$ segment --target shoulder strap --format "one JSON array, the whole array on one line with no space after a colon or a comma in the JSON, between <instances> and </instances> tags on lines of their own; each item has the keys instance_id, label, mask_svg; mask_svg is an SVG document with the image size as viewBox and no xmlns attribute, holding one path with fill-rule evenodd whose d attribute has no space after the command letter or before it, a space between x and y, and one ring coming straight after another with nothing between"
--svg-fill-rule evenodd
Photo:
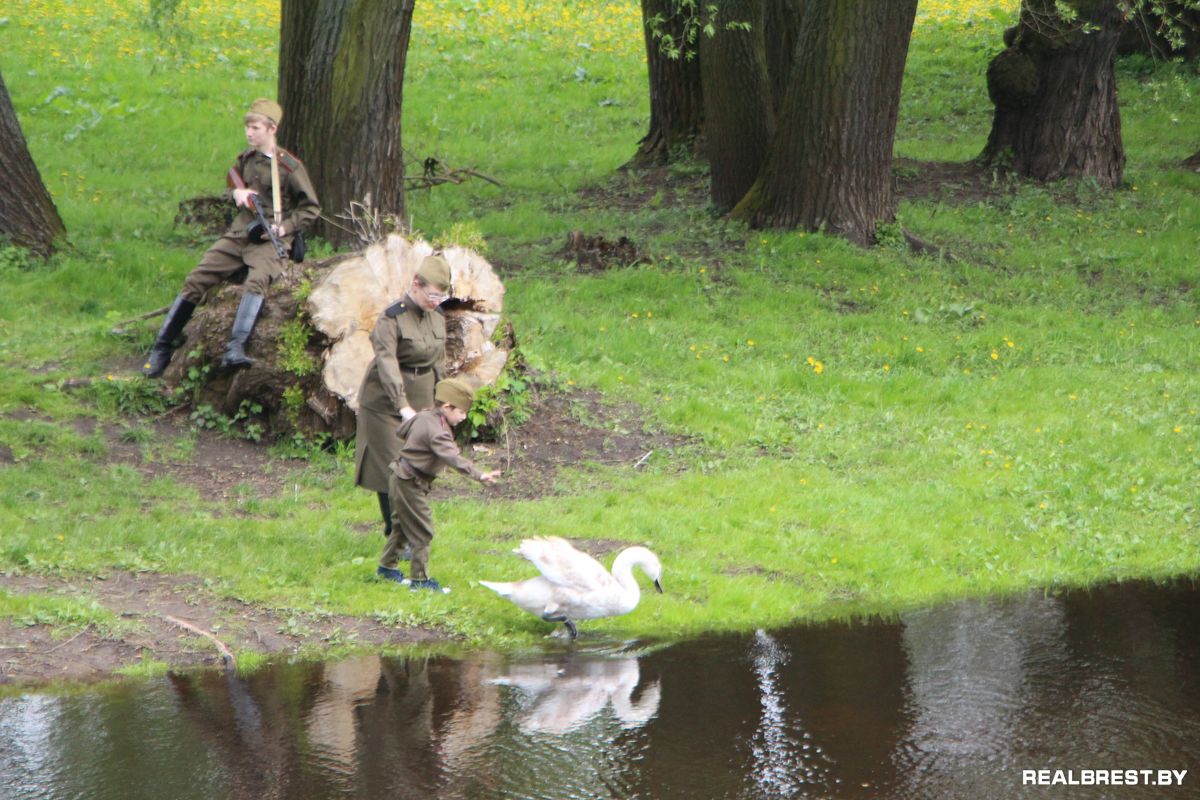
<instances>
[{"instance_id":1,"label":"shoulder strap","mask_svg":"<svg viewBox=\"0 0 1200 800\"><path fill-rule=\"evenodd\" d=\"M281 167L288 172L293 172L300 167L300 163L297 158L287 151L281 148L277 148L277 152L279 156L279 163Z\"/></svg>"},{"instance_id":2,"label":"shoulder strap","mask_svg":"<svg viewBox=\"0 0 1200 800\"><path fill-rule=\"evenodd\" d=\"M393 304L386 309L384 313L389 317L394 318L406 312L408 307L405 302L402 300Z\"/></svg>"}]
</instances>

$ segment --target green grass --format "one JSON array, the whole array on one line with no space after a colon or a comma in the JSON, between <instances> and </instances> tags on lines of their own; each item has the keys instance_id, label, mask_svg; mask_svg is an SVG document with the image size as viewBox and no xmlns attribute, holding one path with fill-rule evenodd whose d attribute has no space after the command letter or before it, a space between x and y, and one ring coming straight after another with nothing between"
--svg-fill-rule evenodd
<instances>
[{"instance_id":1,"label":"green grass","mask_svg":"<svg viewBox=\"0 0 1200 800\"><path fill-rule=\"evenodd\" d=\"M243 21L236 47L214 33L239 7L210 1L190 16L194 36L181 61L130 18L47 2L0 24L6 44L0 63L35 157L67 223L71 246L48 264L27 267L0 257L0 454L0 571L72 574L124 569L203 575L223 593L276 607L371 616L392 624L436 624L475 644L522 645L548 629L472 583L532 574L509 550L522 536L544 534L647 543L664 557L666 590L625 618L585 625L614 635L673 636L856 614L883 614L958 597L1193 572L1200 566L1194 483L1200 427L1200 320L1195 293L1200 177L1172 166L1197 148L1199 80L1193 67L1129 60L1119 66L1128 183L1113 193L1079 185L1018 187L983 202L904 201L899 219L911 231L956 253L955 262L915 258L890 245L866 252L822 235L752 231L714 219L706 208L661 201L634 210L602 206L577 194L584 187L626 188L613 171L632 155L646 124L646 90L636 5L529 3L518 13L446 0L419 6L405 90L405 148L495 176L504 188L478 181L409 196L412 223L428 237L454 230L482 234L496 263L508 264L506 307L527 360L558 386L597 389L613 402L635 401L651 424L696 442L672 454L657 453L645 471L590 465L560 475L561 496L503 503L465 496L437 504L433 573L456 589L447 597L414 597L371 579L380 539L359 529L376 515L373 497L353 487L348 451L317 457L273 497L242 487L221 503L183 485L107 462L107 442L71 424L80 415L127 425L126 438L160 461L189 455L164 452L135 413L156 413L152 390L119 371L150 343L151 325L129 341L109 335L113 323L166 303L203 247L171 226L178 201L216 189L240 141L240 112L247 99L274 92L275 22L259 13ZM914 160L967 160L982 150L991 120L983 73L1007 23L1003 15L977 14L918 23L905 80L896 154ZM633 238L650 263L584 275L556 255L568 230ZM64 391L62 381L80 375L98 379L88 391Z\"/></svg>"}]
</instances>

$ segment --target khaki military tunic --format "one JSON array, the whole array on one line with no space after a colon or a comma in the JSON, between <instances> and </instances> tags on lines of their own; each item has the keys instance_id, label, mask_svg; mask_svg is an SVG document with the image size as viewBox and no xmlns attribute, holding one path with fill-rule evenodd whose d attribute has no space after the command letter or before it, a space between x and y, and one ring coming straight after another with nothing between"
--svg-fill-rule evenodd
<instances>
[{"instance_id":1,"label":"khaki military tunic","mask_svg":"<svg viewBox=\"0 0 1200 800\"><path fill-rule=\"evenodd\" d=\"M402 441L397 458L389 464L390 476L389 491L392 513L392 530L380 560L381 567L394 568L398 562L400 549L407 543L412 552L410 577L414 580L426 580L430 547L434 532L432 514L428 501L432 481L448 466L477 480L482 480L482 473L470 460L462 456L453 436L452 428L438 408L420 412L402 426L399 431Z\"/></svg>"},{"instance_id":2,"label":"khaki military tunic","mask_svg":"<svg viewBox=\"0 0 1200 800\"><path fill-rule=\"evenodd\" d=\"M419 411L434 406L434 386L443 376L445 353L445 319L440 310L426 311L408 296L382 313L370 335L375 356L366 373L360 387L356 437L356 485L377 492L388 493L388 464L398 456L401 444L399 433L403 420L399 410L407 406Z\"/></svg>"},{"instance_id":3,"label":"khaki military tunic","mask_svg":"<svg viewBox=\"0 0 1200 800\"><path fill-rule=\"evenodd\" d=\"M246 234L247 227L256 220L256 215L249 208L239 207L237 215L222 237L211 247L185 280L181 294L191 302L199 303L207 291L230 277L244 266L249 268L243 290L265 296L271 282L280 276L284 263L277 255L269 238L258 244L249 243ZM278 152L281 187L282 221L286 234L282 239L285 249L289 250L296 231L304 229L319 217L320 208L316 193L302 163L281 147ZM257 200L268 222L273 222L273 199L270 157L253 148L239 155L235 166L248 188L257 191Z\"/></svg>"}]
</instances>

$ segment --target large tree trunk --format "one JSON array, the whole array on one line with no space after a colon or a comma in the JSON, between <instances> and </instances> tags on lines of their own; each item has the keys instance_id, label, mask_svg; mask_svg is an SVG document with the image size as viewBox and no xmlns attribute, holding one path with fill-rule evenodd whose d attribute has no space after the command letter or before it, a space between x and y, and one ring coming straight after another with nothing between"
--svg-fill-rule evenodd
<instances>
[{"instance_id":1,"label":"large tree trunk","mask_svg":"<svg viewBox=\"0 0 1200 800\"><path fill-rule=\"evenodd\" d=\"M680 53L675 59L663 52L660 41L654 37L649 22L659 14L664 21L662 31L680 42L684 35L682 19L678 12L679 0L642 0L643 23L647 53L650 117L648 132L639 144L638 150L627 166L638 168L665 164L679 156L691 156L704 119L699 60L695 53Z\"/></svg>"},{"instance_id":2,"label":"large tree trunk","mask_svg":"<svg viewBox=\"0 0 1200 800\"><path fill-rule=\"evenodd\" d=\"M384 3L373 0L283 0L281 22L279 98L285 112L280 134L281 145L297 154L305 164L317 190L326 218L345 214L354 202L362 202L369 193L373 208L405 225L404 166L401 136L402 91L414 0ZM359 244L351 233L327 225L320 232L337 244Z\"/></svg>"},{"instance_id":3,"label":"large tree trunk","mask_svg":"<svg viewBox=\"0 0 1200 800\"><path fill-rule=\"evenodd\" d=\"M4 187L0 189L0 239L6 239L40 257L48 257L55 249L55 240L65 234L65 228L51 197L30 154L2 75L0 75L0 175L4 176Z\"/></svg>"},{"instance_id":4,"label":"large tree trunk","mask_svg":"<svg viewBox=\"0 0 1200 800\"><path fill-rule=\"evenodd\" d=\"M842 0L805 4L792 74L789 80L771 149L760 177L731 214L757 227L825 229L863 245L872 243L877 222L894 220L895 206L890 169L904 67L916 9L916 0Z\"/></svg>"},{"instance_id":5,"label":"large tree trunk","mask_svg":"<svg viewBox=\"0 0 1200 800\"><path fill-rule=\"evenodd\" d=\"M995 107L992 129L980 160L983 164L1010 170L1022 176L1042 181L1088 177L1109 188L1120 184L1125 161L1121 132L1114 61L1122 20L1117 0L1066 0L1079 14L1077 21L1065 22L1055 9L1055 0L1023 0L1019 24L1007 37L1009 46L992 60L988 69L988 90Z\"/></svg>"},{"instance_id":6,"label":"large tree trunk","mask_svg":"<svg viewBox=\"0 0 1200 800\"><path fill-rule=\"evenodd\" d=\"M728 0L721 4L713 36L702 35L700 41L701 72L705 113L706 152L711 166L710 196L714 206L722 210L731 208L742 198L758 176L766 157L774 126L773 103L767 69L763 23L764 15L763 0ZM732 23L749 23L749 29L726 27Z\"/></svg>"},{"instance_id":7,"label":"large tree trunk","mask_svg":"<svg viewBox=\"0 0 1200 800\"><path fill-rule=\"evenodd\" d=\"M167 387L190 386L195 407L210 406L231 417L251 415L265 419L271 434L328 434L343 440L354 435L358 388L373 356L369 335L383 310L406 293L422 260L434 250L430 244L393 235L358 252L292 267L275 283L249 340L247 352L255 364L238 371L218 368L241 297L237 286L223 285L197 312L185 330L187 344L178 350L162 379ZM500 320L505 288L488 262L473 251L451 246L442 253L451 267L453 296L442 305L446 318L447 374L462 377L476 386L493 384L507 360L507 348L493 345L491 338Z\"/></svg>"},{"instance_id":8,"label":"large tree trunk","mask_svg":"<svg viewBox=\"0 0 1200 800\"><path fill-rule=\"evenodd\" d=\"M803 13L804 0L766 0L763 27L766 49L766 60L771 90L773 111L777 114L781 109L787 85L791 76Z\"/></svg>"}]
</instances>

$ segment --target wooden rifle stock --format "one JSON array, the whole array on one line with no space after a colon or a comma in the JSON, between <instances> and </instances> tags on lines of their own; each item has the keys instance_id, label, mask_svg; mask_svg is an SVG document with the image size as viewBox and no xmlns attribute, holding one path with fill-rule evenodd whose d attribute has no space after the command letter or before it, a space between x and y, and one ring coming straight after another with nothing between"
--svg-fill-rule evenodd
<instances>
[{"instance_id":1,"label":"wooden rifle stock","mask_svg":"<svg viewBox=\"0 0 1200 800\"><path fill-rule=\"evenodd\" d=\"M247 201L250 208L256 213L257 223L262 229L262 233L256 236L252 231L254 224L247 228L247 237L253 241L261 242L263 234L269 238L279 258L283 259L287 258L287 251L280 239L266 219L256 199L256 193L248 196ZM231 167L226 175L228 188L247 189L246 185L236 167Z\"/></svg>"}]
</instances>

